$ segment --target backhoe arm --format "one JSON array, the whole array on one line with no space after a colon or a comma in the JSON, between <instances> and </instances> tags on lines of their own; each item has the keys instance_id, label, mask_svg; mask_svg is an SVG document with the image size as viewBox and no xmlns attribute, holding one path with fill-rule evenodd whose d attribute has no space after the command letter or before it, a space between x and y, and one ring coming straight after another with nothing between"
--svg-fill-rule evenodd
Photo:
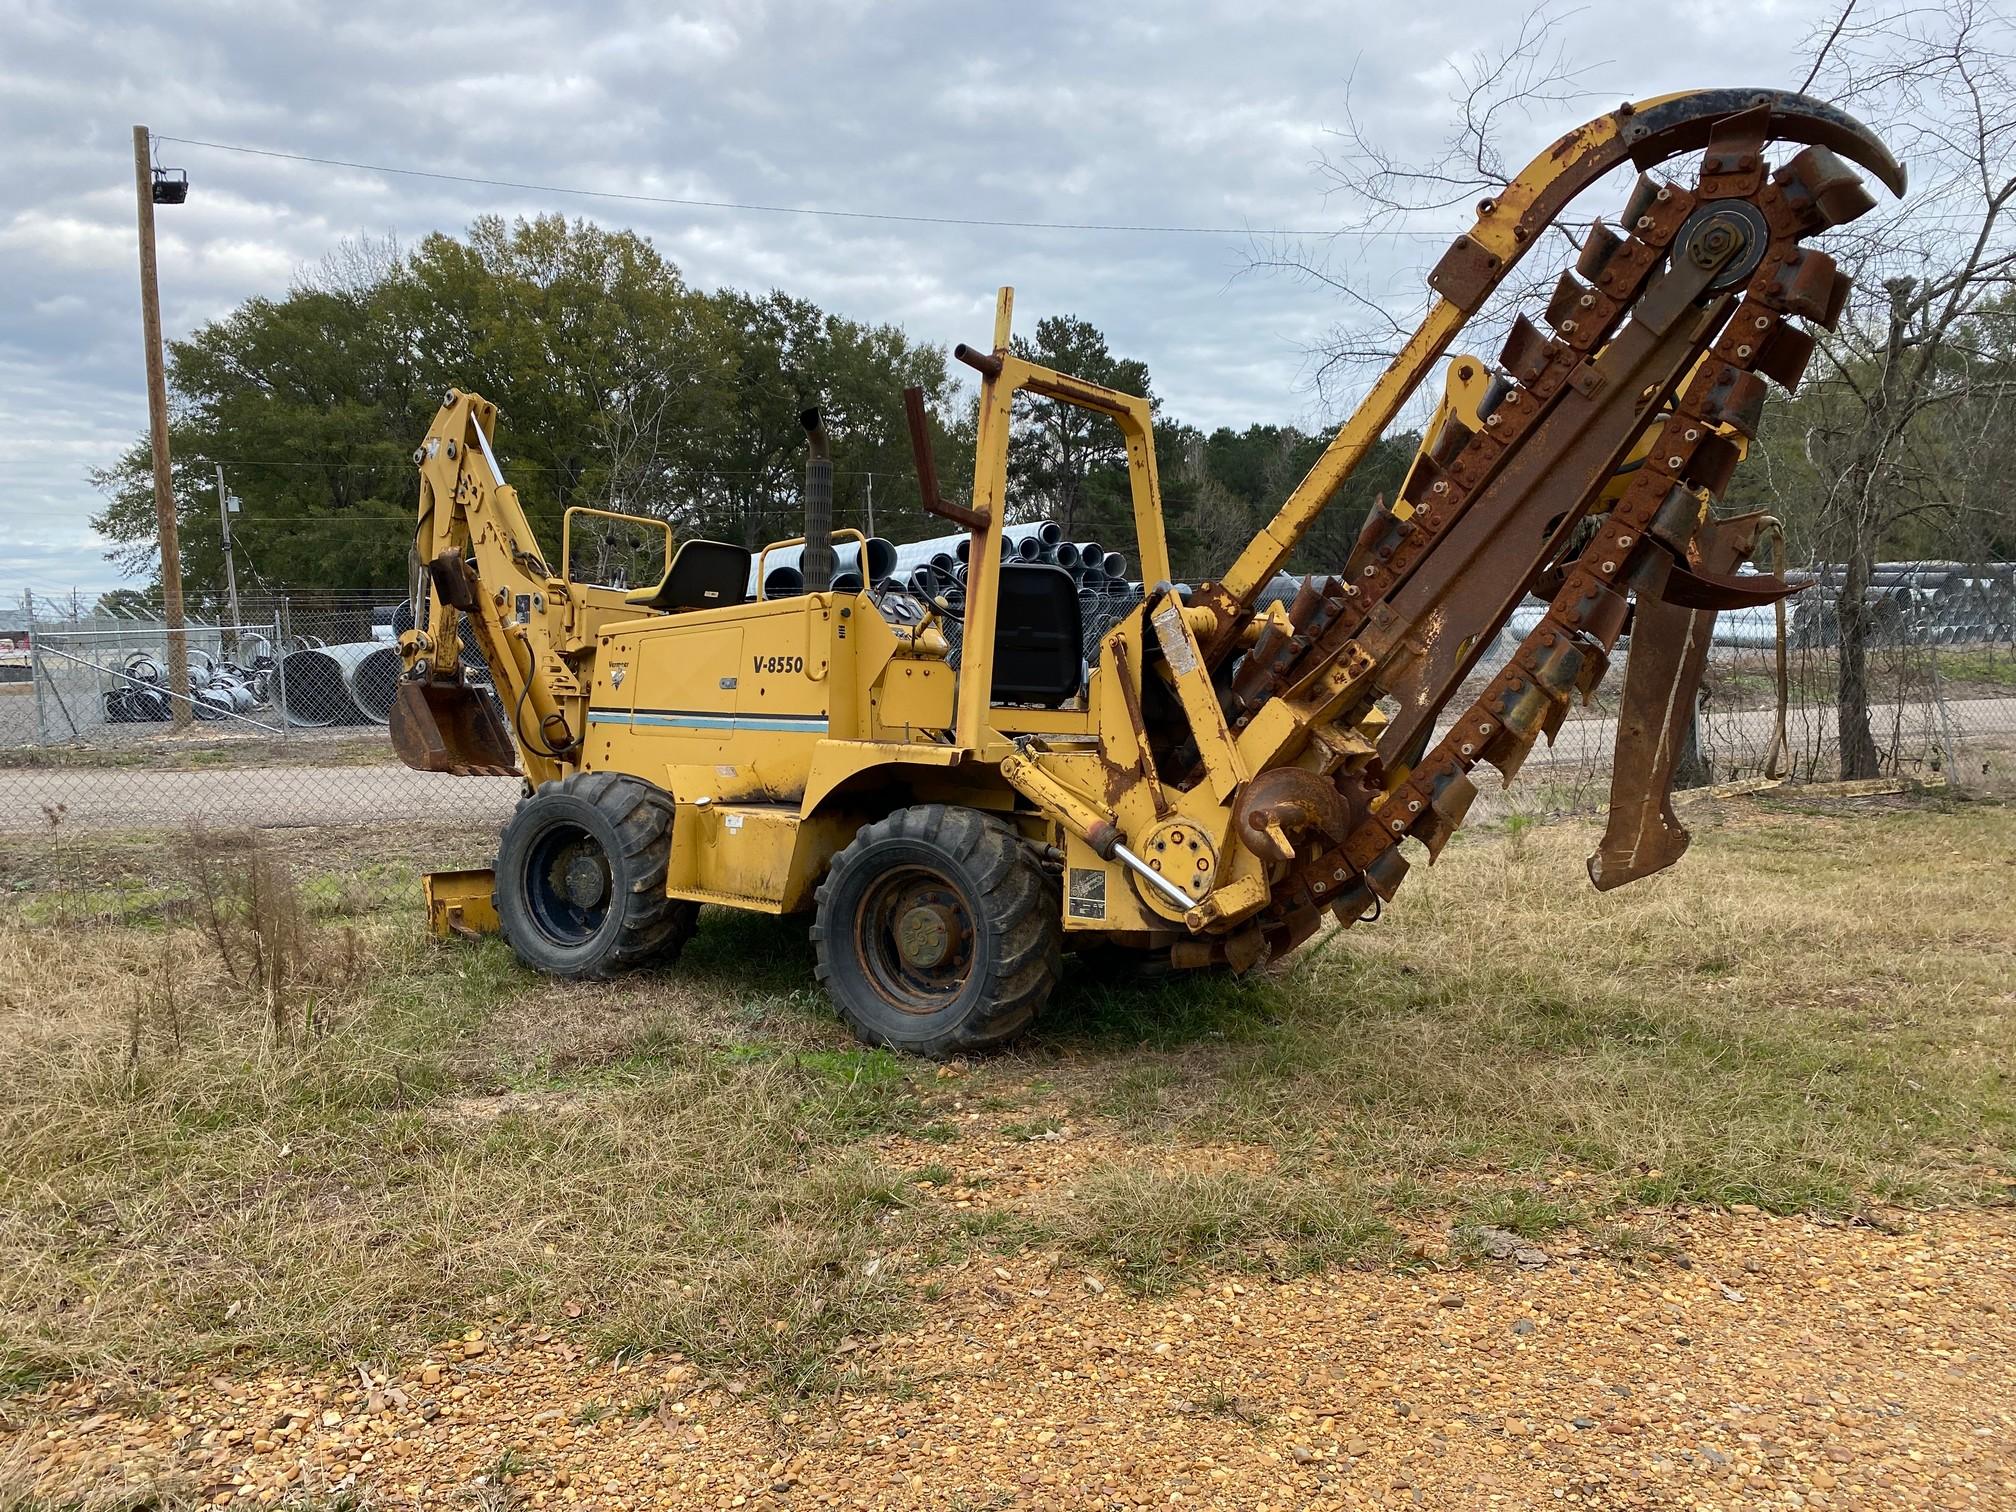
<instances>
[{"instance_id":1,"label":"backhoe arm","mask_svg":"<svg viewBox=\"0 0 2016 1512\"><path fill-rule=\"evenodd\" d=\"M557 651L551 625L568 592L542 558L514 488L505 483L490 444L497 407L475 394L450 389L415 458L421 476L415 548L421 567L413 628L399 639L405 669L392 720L392 741L404 761L416 770L515 776L514 743L534 784L564 773L578 747L580 685ZM495 694L471 685L460 655L460 621L466 618L489 669Z\"/></svg>"}]
</instances>

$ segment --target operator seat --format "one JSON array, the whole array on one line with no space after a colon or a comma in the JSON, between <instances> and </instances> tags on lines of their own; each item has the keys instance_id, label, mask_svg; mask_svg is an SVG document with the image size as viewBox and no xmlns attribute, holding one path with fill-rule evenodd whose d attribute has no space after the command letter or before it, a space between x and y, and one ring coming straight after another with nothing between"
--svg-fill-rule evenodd
<instances>
[{"instance_id":1,"label":"operator seat","mask_svg":"<svg viewBox=\"0 0 2016 1512\"><path fill-rule=\"evenodd\" d=\"M1081 691L1085 673L1081 609L1076 583L1067 569L1047 564L1016 563L1000 572L991 701L1056 708Z\"/></svg>"},{"instance_id":2,"label":"operator seat","mask_svg":"<svg viewBox=\"0 0 2016 1512\"><path fill-rule=\"evenodd\" d=\"M652 587L626 593L624 603L669 614L741 603L746 596L753 554L748 548L717 541L693 539L680 543L662 581Z\"/></svg>"}]
</instances>

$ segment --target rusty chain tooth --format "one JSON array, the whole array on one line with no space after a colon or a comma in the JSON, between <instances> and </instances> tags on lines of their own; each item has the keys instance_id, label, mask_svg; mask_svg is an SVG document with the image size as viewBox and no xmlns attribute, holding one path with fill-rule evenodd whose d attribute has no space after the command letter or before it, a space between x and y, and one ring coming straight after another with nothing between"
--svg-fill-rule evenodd
<instances>
[{"instance_id":1,"label":"rusty chain tooth","mask_svg":"<svg viewBox=\"0 0 2016 1512\"><path fill-rule=\"evenodd\" d=\"M1451 416L1445 422L1429 454L1430 458L1438 465L1435 475L1411 480L1420 485L1431 485L1435 478L1463 449L1475 433L1475 429L1457 417Z\"/></svg>"},{"instance_id":2,"label":"rusty chain tooth","mask_svg":"<svg viewBox=\"0 0 2016 1512\"><path fill-rule=\"evenodd\" d=\"M1557 282L1545 311L1545 321L1566 335L1577 330L1577 316L1583 316L1594 303L1595 293L1571 272L1563 272Z\"/></svg>"},{"instance_id":3,"label":"rusty chain tooth","mask_svg":"<svg viewBox=\"0 0 2016 1512\"><path fill-rule=\"evenodd\" d=\"M1789 393L1796 393L1816 346L1815 338L1811 334L1779 320L1756 342L1751 364L1754 370L1772 379Z\"/></svg>"},{"instance_id":4,"label":"rusty chain tooth","mask_svg":"<svg viewBox=\"0 0 2016 1512\"><path fill-rule=\"evenodd\" d=\"M1704 369L1690 390L1690 407L1711 426L1727 425L1754 440L1767 388L1761 377L1722 363L1717 370Z\"/></svg>"},{"instance_id":5,"label":"rusty chain tooth","mask_svg":"<svg viewBox=\"0 0 2016 1512\"><path fill-rule=\"evenodd\" d=\"M1501 350L1498 365L1516 380L1530 384L1537 381L1553 349L1553 343L1523 313L1516 317Z\"/></svg>"},{"instance_id":6,"label":"rusty chain tooth","mask_svg":"<svg viewBox=\"0 0 2016 1512\"><path fill-rule=\"evenodd\" d=\"M1853 221L1874 208L1874 200L1855 171L1830 149L1820 146L1807 146L1771 177L1784 196L1786 207L1796 218L1803 233L1812 234Z\"/></svg>"},{"instance_id":7,"label":"rusty chain tooth","mask_svg":"<svg viewBox=\"0 0 2016 1512\"><path fill-rule=\"evenodd\" d=\"M1601 217L1590 226L1577 258L1576 271L1592 284L1600 281L1605 270L1625 242Z\"/></svg>"},{"instance_id":8,"label":"rusty chain tooth","mask_svg":"<svg viewBox=\"0 0 2016 1512\"><path fill-rule=\"evenodd\" d=\"M1704 197L1747 198L1755 194L1763 181L1763 149L1769 129L1770 111L1768 104L1762 104L1718 120L1713 126L1703 158L1699 182Z\"/></svg>"},{"instance_id":9,"label":"rusty chain tooth","mask_svg":"<svg viewBox=\"0 0 2016 1512\"><path fill-rule=\"evenodd\" d=\"M1627 198L1622 216L1622 223L1628 229L1635 228L1639 220L1651 210L1661 186L1648 175L1641 172L1637 177Z\"/></svg>"},{"instance_id":10,"label":"rusty chain tooth","mask_svg":"<svg viewBox=\"0 0 2016 1512\"><path fill-rule=\"evenodd\" d=\"M1799 315L1829 330L1833 329L1845 302L1849 280L1839 273L1834 259L1824 252L1809 248L1802 248L1782 261L1775 277L1760 295L1762 301L1785 313Z\"/></svg>"}]
</instances>

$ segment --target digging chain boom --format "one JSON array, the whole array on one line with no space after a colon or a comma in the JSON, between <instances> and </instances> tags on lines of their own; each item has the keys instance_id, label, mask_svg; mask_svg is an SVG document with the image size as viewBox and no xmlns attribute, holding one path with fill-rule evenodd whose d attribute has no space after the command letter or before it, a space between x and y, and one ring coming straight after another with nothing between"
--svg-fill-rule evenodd
<instances>
[{"instance_id":1,"label":"digging chain boom","mask_svg":"<svg viewBox=\"0 0 2016 1512\"><path fill-rule=\"evenodd\" d=\"M1480 761L1512 779L1538 738L1555 736L1574 696L1591 697L1636 610L1608 832L1589 869L1601 889L1670 865L1688 842L1666 800L1675 754L1698 686L1716 610L1771 602L1790 591L1778 577L1735 574L1764 523L1761 516L1717 520L1712 512L1756 428L1768 381L1796 390L1815 343L1792 317L1832 330L1849 288L1833 260L1800 240L1863 215L1874 203L1832 141L1901 191L1902 171L1865 132L1858 138L1835 119L1786 127L1795 97L1754 95L1743 105L1672 134L1655 157L1704 149L1694 188L1639 175L1617 229L1597 220L1545 306L1546 331L1519 315L1472 423L1453 414L1419 457L1393 507L1375 506L1342 577L1309 578L1284 612L1263 620L1223 692L1231 731L1267 743L1276 802L1241 805L1241 840L1277 864L1277 876L1253 922L1277 948L1304 938L1326 910L1348 927L1393 895L1409 867L1401 843L1418 839L1432 863L1469 810ZM1529 589L1549 598L1548 610L1470 708L1433 739L1442 711ZM1474 310L1507 270L1506 260L1465 236L1430 279L1460 307ZM1237 643L1225 616L1250 625L1243 565L1192 601L1216 612L1220 634L1204 638L1207 658L1224 663ZM1774 134L1812 143L1772 174L1763 153ZM1278 522L1250 551L1276 560L1293 535ZM1545 194L1530 197L1518 240L1537 235ZM1343 731L1375 742L1376 755L1349 758ZM1272 736L1271 726L1306 731L1308 744ZM1312 793L1319 772L1336 796Z\"/></svg>"}]
</instances>

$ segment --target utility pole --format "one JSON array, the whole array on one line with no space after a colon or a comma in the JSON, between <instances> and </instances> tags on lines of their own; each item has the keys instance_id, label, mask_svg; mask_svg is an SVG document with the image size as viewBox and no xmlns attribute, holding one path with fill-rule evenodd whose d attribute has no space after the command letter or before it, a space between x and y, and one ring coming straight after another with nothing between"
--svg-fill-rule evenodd
<instances>
[{"instance_id":1,"label":"utility pole","mask_svg":"<svg viewBox=\"0 0 2016 1512\"><path fill-rule=\"evenodd\" d=\"M237 642L243 622L240 611L230 519L231 506L226 490L223 465L216 463L217 494L220 518L221 548L226 580L226 591L230 623L233 627L233 641Z\"/></svg>"},{"instance_id":2,"label":"utility pole","mask_svg":"<svg viewBox=\"0 0 2016 1512\"><path fill-rule=\"evenodd\" d=\"M873 502L874 475L872 471L867 474L866 493L867 536L872 538L875 534ZM866 565L866 551L864 546L862 563L865 573Z\"/></svg>"},{"instance_id":3,"label":"utility pole","mask_svg":"<svg viewBox=\"0 0 2016 1512\"><path fill-rule=\"evenodd\" d=\"M133 130L137 205L141 296L147 379L153 479L159 540L164 616L167 633L166 655L173 728L186 730L191 720L187 653L177 523L173 493L157 275L154 221L154 189L148 128L137 124Z\"/></svg>"}]
</instances>

